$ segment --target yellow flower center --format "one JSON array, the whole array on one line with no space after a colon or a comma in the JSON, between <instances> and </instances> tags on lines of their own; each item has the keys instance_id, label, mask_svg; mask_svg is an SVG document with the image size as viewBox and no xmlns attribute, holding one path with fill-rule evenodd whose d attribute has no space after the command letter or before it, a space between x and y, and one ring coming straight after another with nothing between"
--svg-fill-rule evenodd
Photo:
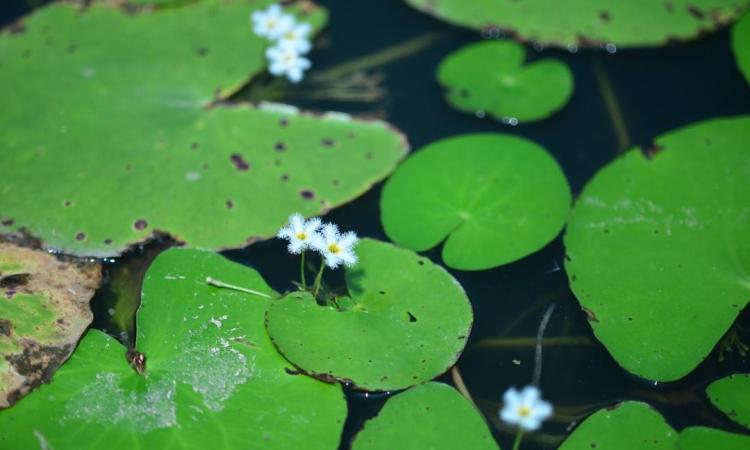
<instances>
[{"instance_id":1,"label":"yellow flower center","mask_svg":"<svg viewBox=\"0 0 750 450\"><path fill-rule=\"evenodd\" d=\"M531 410L529 407L525 406L522 406L518 408L518 415L523 418L528 417L530 416L532 411Z\"/></svg>"},{"instance_id":2,"label":"yellow flower center","mask_svg":"<svg viewBox=\"0 0 750 450\"><path fill-rule=\"evenodd\" d=\"M335 243L333 243L328 246L328 249L331 253L336 254L340 252L341 250L339 246Z\"/></svg>"},{"instance_id":3,"label":"yellow flower center","mask_svg":"<svg viewBox=\"0 0 750 450\"><path fill-rule=\"evenodd\" d=\"M296 235L297 239L301 240L305 240L307 236L306 235L304 232L301 232Z\"/></svg>"}]
</instances>

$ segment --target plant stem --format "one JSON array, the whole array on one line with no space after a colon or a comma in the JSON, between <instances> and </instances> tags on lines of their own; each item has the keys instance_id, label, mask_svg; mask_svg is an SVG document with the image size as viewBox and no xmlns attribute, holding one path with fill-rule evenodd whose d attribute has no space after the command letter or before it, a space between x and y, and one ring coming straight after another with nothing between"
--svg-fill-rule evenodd
<instances>
[{"instance_id":1,"label":"plant stem","mask_svg":"<svg viewBox=\"0 0 750 450\"><path fill-rule=\"evenodd\" d=\"M306 252L304 250L301 255L300 270L301 282L303 291L304 290L306 290L306 286L305 267L305 256Z\"/></svg>"},{"instance_id":2,"label":"plant stem","mask_svg":"<svg viewBox=\"0 0 750 450\"><path fill-rule=\"evenodd\" d=\"M230 289L254 295L270 299L274 297L267 294L257 291L239 286L234 285L223 282L224 281L217 280L211 277L207 277L205 281L206 283L215 287L222 288Z\"/></svg>"},{"instance_id":3,"label":"plant stem","mask_svg":"<svg viewBox=\"0 0 750 450\"><path fill-rule=\"evenodd\" d=\"M469 391L464 382L457 365L454 365L451 369L451 376L455 386L459 391L477 410L481 412L476 404L473 399Z\"/></svg>"},{"instance_id":4,"label":"plant stem","mask_svg":"<svg viewBox=\"0 0 750 450\"><path fill-rule=\"evenodd\" d=\"M608 77L604 69L598 61L593 61L593 66L595 77L601 93L618 141L618 154L624 152L630 144L630 139L623 115L615 94Z\"/></svg>"},{"instance_id":5,"label":"plant stem","mask_svg":"<svg viewBox=\"0 0 750 450\"><path fill-rule=\"evenodd\" d=\"M321 259L321 265L314 282L313 291L313 297L316 298L319 290L322 278L322 276L325 266L325 261Z\"/></svg>"},{"instance_id":6,"label":"plant stem","mask_svg":"<svg viewBox=\"0 0 750 450\"><path fill-rule=\"evenodd\" d=\"M520 427L517 432L513 443L512 450L518 450L520 447L521 442L523 434L523 431Z\"/></svg>"}]
</instances>

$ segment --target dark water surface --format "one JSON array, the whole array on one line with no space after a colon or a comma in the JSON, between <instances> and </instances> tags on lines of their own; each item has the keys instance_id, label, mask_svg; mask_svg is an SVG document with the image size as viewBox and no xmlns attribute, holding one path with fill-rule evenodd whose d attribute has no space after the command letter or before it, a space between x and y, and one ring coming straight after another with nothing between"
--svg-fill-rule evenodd
<instances>
[{"instance_id":1,"label":"dark water surface","mask_svg":"<svg viewBox=\"0 0 750 450\"><path fill-rule=\"evenodd\" d=\"M482 38L479 33L447 25L411 9L399 0L318 0L330 10L331 20L311 55L314 67L325 69L432 32L439 32L439 39L424 50L397 61L368 71L370 78L383 75L380 85L388 94L377 102L362 103L310 98L304 94L304 83L287 101L307 109L334 110L385 118L406 134L415 150L437 139L469 132L500 132L520 135L542 144L560 162L576 195L600 167L617 157L620 144L602 93L602 82L609 84L620 108L628 134L629 144L648 148L655 137L670 130L709 118L750 113L750 90L737 69L731 52L728 29L708 36L699 41L660 49L615 51L583 50L573 53L562 50L529 50L529 59L557 57L569 64L575 77L575 92L568 106L550 118L530 125L508 126L488 118L481 119L452 109L443 99L433 73L442 58L451 51ZM476 320L471 338L458 366L471 394L486 416L503 448L510 448L513 432L497 422L500 395L511 385L522 386L531 382L534 358L533 338L536 330L544 310L552 303L558 305L547 328L548 338L576 338L576 345L545 345L541 386L544 397L555 405L556 415L537 433L528 434L523 449L555 449L570 428L593 410L626 399L644 400L655 406L677 430L690 425L706 425L743 432L721 413L710 407L702 392L708 383L731 373L750 370L746 359L735 352L725 352L722 362L717 348L695 372L678 382L659 385L633 377L619 367L595 338L570 289L563 269L564 250L560 236L541 251L512 264L491 270L475 272L450 271L464 286L474 306ZM286 253L284 243L274 240L224 254L231 259L255 267L279 292L293 288L289 280L298 278L298 260ZM364 236L387 240L379 222L380 184L360 198L328 214L325 219ZM348 448L351 437L366 419L376 414L387 396L349 393L350 414L341 448ZM107 313L115 296L107 284L95 299L95 326L119 336ZM127 264L131 273L145 269L145 257L163 244L152 244L149 251L135 251L118 261L107 263L107 271L115 274ZM29 10L28 1L5 1L0 8L0 24L6 25ZM746 343L750 341L750 312L744 311L737 323L745 329L739 333ZM440 248L426 254L439 264ZM452 382L448 374L440 380Z\"/></svg>"}]
</instances>

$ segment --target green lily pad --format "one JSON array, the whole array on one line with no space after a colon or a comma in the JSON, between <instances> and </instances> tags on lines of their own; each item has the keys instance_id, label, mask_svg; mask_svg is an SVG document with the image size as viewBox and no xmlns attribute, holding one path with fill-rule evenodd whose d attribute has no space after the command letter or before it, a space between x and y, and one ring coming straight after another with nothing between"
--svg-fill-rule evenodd
<instances>
[{"instance_id":1,"label":"green lily pad","mask_svg":"<svg viewBox=\"0 0 750 450\"><path fill-rule=\"evenodd\" d=\"M453 365L464 348L473 320L471 305L461 285L444 269L411 252L380 241L364 239L355 247L360 263L345 272L350 299L338 303L352 305L342 310L321 306L307 293L293 293L273 304L267 315L266 326L272 340L287 359L308 374L325 379L336 379L352 383L355 388L367 390L390 390L401 389L435 378Z\"/></svg>"},{"instance_id":2,"label":"green lily pad","mask_svg":"<svg viewBox=\"0 0 750 450\"><path fill-rule=\"evenodd\" d=\"M454 389L442 383L430 382L410 389L389 399L376 418L369 420L353 442L352 450L426 449L434 450L450 450L461 449L484 450L498 450L499 448L481 414Z\"/></svg>"},{"instance_id":3,"label":"green lily pad","mask_svg":"<svg viewBox=\"0 0 750 450\"><path fill-rule=\"evenodd\" d=\"M564 62L552 59L537 61L524 65L525 57L525 48L517 43L506 41L486 41L468 45L448 55L441 63L437 71L438 82L446 89L446 99L451 105L460 110L471 113L486 112L501 120L512 123L538 120L547 117L562 108L568 101L573 91L573 75Z\"/></svg>"},{"instance_id":4,"label":"green lily pad","mask_svg":"<svg viewBox=\"0 0 750 450\"><path fill-rule=\"evenodd\" d=\"M746 80L750 83L750 14L746 14L733 28L732 33L732 45L736 61L739 68Z\"/></svg>"},{"instance_id":5,"label":"green lily pad","mask_svg":"<svg viewBox=\"0 0 750 450\"><path fill-rule=\"evenodd\" d=\"M737 434L721 430L703 427L688 427L680 433L676 448L679 450L705 450L709 449L732 450L747 450L750 446L750 436Z\"/></svg>"},{"instance_id":6,"label":"green lily pad","mask_svg":"<svg viewBox=\"0 0 750 450\"><path fill-rule=\"evenodd\" d=\"M0 413L0 429L13 431L0 434L0 447L9 449L50 448L57 450L90 448L103 441L110 449L245 449L250 448L281 449L299 448L337 449L347 408L340 386L328 384L294 373L266 335L263 322L270 299L213 287L204 283L208 275L270 295L274 294L257 272L229 261L217 254L200 250L173 249L161 254L149 269L144 283L142 303L137 316L137 349L145 355L145 372L141 376L126 362L126 349L112 338L96 330L89 331L72 357L57 373L52 382L39 388L13 407Z\"/></svg>"},{"instance_id":7,"label":"green lily pad","mask_svg":"<svg viewBox=\"0 0 750 450\"><path fill-rule=\"evenodd\" d=\"M0 234L22 229L42 240L44 246L77 255L112 256L160 231L197 247L219 249L242 246L257 239L271 237L292 211L313 216L355 198L392 171L408 149L404 138L384 122L355 120L343 114L310 115L284 105L227 104L222 102L256 74L264 72L267 41L254 35L248 16L254 9L265 8L269 1L205 0L172 7L131 13L108 4L92 4L82 12L72 5L56 3L38 10L13 29L17 32L0 34L0 123L4 124L0 150ZM320 28L326 19L324 11L306 2L296 10L301 20ZM29 189L44 184L45 189Z\"/></svg>"},{"instance_id":8,"label":"green lily pad","mask_svg":"<svg viewBox=\"0 0 750 450\"><path fill-rule=\"evenodd\" d=\"M567 254L566 268L573 292L588 313L595 334L621 366L640 377L662 381L676 380L691 372L711 351L750 299L750 188L750 153L746 150L750 137L750 117L710 120L674 131L655 139L655 153L649 158L636 148L601 170L585 188L576 204L564 238Z\"/></svg>"},{"instance_id":9,"label":"green lily pad","mask_svg":"<svg viewBox=\"0 0 750 450\"><path fill-rule=\"evenodd\" d=\"M481 30L496 29L522 41L530 41L547 45L573 48L609 45L624 47L658 46L678 41L694 39L708 32L719 29L741 15L748 6L747 0L671 0L667 1L637 0L620 1L612 0L593 2L589 0L570 0L563 2L551 0L405 0L408 4L424 12L454 24Z\"/></svg>"},{"instance_id":10,"label":"green lily pad","mask_svg":"<svg viewBox=\"0 0 750 450\"><path fill-rule=\"evenodd\" d=\"M487 269L512 262L539 250L560 232L566 220L571 202L570 190L563 172L553 158L539 145L519 137L496 134L469 134L441 140L428 145L402 164L385 185L381 200L382 221L387 235L399 245L418 251L428 250L446 239L443 249L443 260L449 267L465 270Z\"/></svg>"},{"instance_id":11,"label":"green lily pad","mask_svg":"<svg viewBox=\"0 0 750 450\"><path fill-rule=\"evenodd\" d=\"M559 450L631 450L635 449L644 450L673 450L679 434L670 426L666 422L660 414L648 405L644 403L628 401L611 408L601 409L590 416L575 429L559 448Z\"/></svg>"},{"instance_id":12,"label":"green lily pad","mask_svg":"<svg viewBox=\"0 0 750 450\"><path fill-rule=\"evenodd\" d=\"M745 427L750 429L750 374L735 374L714 382L708 386L706 391L709 398L714 405L726 414L729 418Z\"/></svg>"},{"instance_id":13,"label":"green lily pad","mask_svg":"<svg viewBox=\"0 0 750 450\"><path fill-rule=\"evenodd\" d=\"M63 261L46 252L18 246L0 241L0 408L10 406L31 390L43 382L49 380L57 369L72 353L80 337L93 319L89 301L98 287L101 279L101 269L99 263L80 263Z\"/></svg>"}]
</instances>

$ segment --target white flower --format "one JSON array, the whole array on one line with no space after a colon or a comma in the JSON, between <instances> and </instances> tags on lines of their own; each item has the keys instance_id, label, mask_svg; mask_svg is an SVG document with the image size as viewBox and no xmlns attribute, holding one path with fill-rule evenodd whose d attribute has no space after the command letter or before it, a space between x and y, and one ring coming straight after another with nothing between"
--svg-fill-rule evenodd
<instances>
[{"instance_id":1,"label":"white flower","mask_svg":"<svg viewBox=\"0 0 750 450\"><path fill-rule=\"evenodd\" d=\"M309 52L311 48L311 44L308 37L312 29L311 25L307 23L301 23L295 25L279 36L278 40L278 44L283 47L293 48L297 53L302 54Z\"/></svg>"},{"instance_id":2,"label":"white flower","mask_svg":"<svg viewBox=\"0 0 750 450\"><path fill-rule=\"evenodd\" d=\"M533 386L526 386L520 392L514 387L509 388L504 394L503 399L504 405L499 414L500 419L509 424L516 425L522 429L528 431L532 431L538 429L543 421L552 416L552 405L541 399L541 393L539 389Z\"/></svg>"},{"instance_id":3,"label":"white flower","mask_svg":"<svg viewBox=\"0 0 750 450\"><path fill-rule=\"evenodd\" d=\"M302 215L298 214L293 214L289 219L289 224L278 231L277 237L289 240L288 249L291 254L298 254L310 247L312 243L321 239L318 234L318 230L321 225L321 221L318 217L305 221Z\"/></svg>"},{"instance_id":4,"label":"white flower","mask_svg":"<svg viewBox=\"0 0 750 450\"><path fill-rule=\"evenodd\" d=\"M282 45L278 45L267 49L266 56L270 60L269 71L272 75L279 76L285 75L291 82L297 83L302 80L304 71L310 68L311 64L309 60L298 53L293 47L289 47Z\"/></svg>"},{"instance_id":5,"label":"white flower","mask_svg":"<svg viewBox=\"0 0 750 450\"><path fill-rule=\"evenodd\" d=\"M295 25L295 20L293 16L284 13L281 7L277 4L272 4L264 11L254 11L251 15L251 19L253 23L253 32L259 36L274 40L278 39Z\"/></svg>"},{"instance_id":6,"label":"white flower","mask_svg":"<svg viewBox=\"0 0 750 450\"><path fill-rule=\"evenodd\" d=\"M324 225L321 232L312 244L312 247L321 253L327 266L331 268L335 268L342 264L346 266L351 266L357 263L357 257L352 248L358 243L358 238L354 232L340 233L337 226L331 223Z\"/></svg>"}]
</instances>

